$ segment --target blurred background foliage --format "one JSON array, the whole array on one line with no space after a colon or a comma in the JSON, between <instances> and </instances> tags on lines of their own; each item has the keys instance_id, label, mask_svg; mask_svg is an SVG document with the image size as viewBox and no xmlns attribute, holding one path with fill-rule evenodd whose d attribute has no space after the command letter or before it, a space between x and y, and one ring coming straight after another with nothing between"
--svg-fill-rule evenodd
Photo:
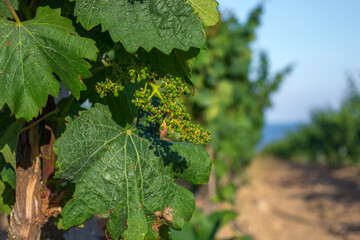
<instances>
[{"instance_id":1,"label":"blurred background foliage","mask_svg":"<svg viewBox=\"0 0 360 240\"><path fill-rule=\"evenodd\" d=\"M209 240L216 239L216 234L221 227L232 221L237 217L237 213L233 211L228 210L222 211L217 211L207 215L199 209L195 209L192 218L190 222L186 223L182 230L183 231L178 231L172 230L170 236L170 240ZM244 237L238 240L246 240L246 238Z\"/></svg>"},{"instance_id":2,"label":"blurred background foliage","mask_svg":"<svg viewBox=\"0 0 360 240\"><path fill-rule=\"evenodd\" d=\"M298 131L289 133L285 138L277 142L272 143L265 148L264 152L284 159L305 162L312 162L325 164L331 167L339 167L351 164L358 163L360 159L360 93L358 88L355 83L355 79L351 75L348 79L348 87L346 95L339 110L329 109L322 109L313 111L310 124L301 126Z\"/></svg>"},{"instance_id":3,"label":"blurred background foliage","mask_svg":"<svg viewBox=\"0 0 360 240\"><path fill-rule=\"evenodd\" d=\"M292 67L289 65L272 76L269 72L269 63L267 54L261 51L256 57L251 48L251 43L256 40L256 31L260 25L260 21L263 10L261 6L257 6L249 15L248 20L241 24L234 16L223 17L221 22L215 26L207 30L208 44L208 50L200 53L198 59L194 61L192 80L196 87L194 96L188 99L188 107L194 119L198 121L203 126L211 130L213 141L208 145L208 150L212 156L214 165L217 189L216 199L223 199L232 201L236 190L236 182L233 178L250 162L254 155L256 146L261 136L261 130L264 124L264 111L271 106L270 95L276 91L284 79L291 71ZM254 59L258 60L254 64Z\"/></svg>"},{"instance_id":4,"label":"blurred background foliage","mask_svg":"<svg viewBox=\"0 0 360 240\"><path fill-rule=\"evenodd\" d=\"M252 179L246 179L242 173L259 152L259 143L265 123L265 111L271 107L272 103L271 97L278 89L293 69L292 65L288 65L273 74L270 73L269 58L265 51L255 51L252 45L256 39L256 32L260 26L263 9L261 5L251 11L246 21L241 22L231 15L223 15L220 23L213 27L207 29L208 43L208 51L202 51L198 57L193 63L193 72L191 80L195 84L194 96L187 99L187 107L194 119L204 127L211 130L213 139L207 147L214 164L213 172L207 188L208 196L204 196L204 188L197 189L196 198L211 197L213 202L219 203L215 209L210 207L203 201L195 211L192 219L181 232L173 231L170 235L171 239L215 239L219 229L239 216L243 212L223 211L223 209L235 209L234 201L239 188ZM353 77L349 77L346 96L338 110L328 108L314 111L311 116L311 123L306 125L295 125L297 130L290 133L282 140L270 143L261 153L275 156L282 159L324 164L333 167L338 167L358 163L360 155L360 92ZM243 236L244 229L239 228L240 232L234 239L251 239L251 236ZM268 159L260 157L260 161Z\"/></svg>"}]
</instances>

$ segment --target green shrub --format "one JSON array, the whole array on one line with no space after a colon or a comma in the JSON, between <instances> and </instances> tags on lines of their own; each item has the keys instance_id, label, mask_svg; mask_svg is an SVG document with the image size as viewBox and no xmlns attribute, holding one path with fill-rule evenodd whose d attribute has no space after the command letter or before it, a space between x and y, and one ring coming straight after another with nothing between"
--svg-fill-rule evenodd
<instances>
[{"instance_id":1,"label":"green shrub","mask_svg":"<svg viewBox=\"0 0 360 240\"><path fill-rule=\"evenodd\" d=\"M265 148L264 152L269 153L282 158L310 162L323 163L335 167L351 164L358 163L360 155L360 93L355 84L355 81L351 78L348 79L349 84L347 94L341 105L340 110L328 109L313 111L311 119L311 123L303 126L296 132L288 134L283 140L270 144Z\"/></svg>"}]
</instances>

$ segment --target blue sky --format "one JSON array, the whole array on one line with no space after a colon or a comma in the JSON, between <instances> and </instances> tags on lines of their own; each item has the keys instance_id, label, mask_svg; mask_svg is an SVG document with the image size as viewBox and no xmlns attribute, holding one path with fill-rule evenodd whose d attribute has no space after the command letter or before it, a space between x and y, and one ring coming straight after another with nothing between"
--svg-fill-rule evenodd
<instances>
[{"instance_id":1,"label":"blue sky","mask_svg":"<svg viewBox=\"0 0 360 240\"><path fill-rule=\"evenodd\" d=\"M218 0L221 11L231 10L242 22L247 18L248 12L260 3L264 5L264 13L262 19L262 24L257 33L258 38L253 47L256 53L264 49L269 55L272 73L293 62L295 67L292 73L285 81L278 92L273 95L274 106L266 112L266 119L268 123L294 122L304 122L309 120L311 110L326 107L338 107L342 99L345 95L347 74L351 73L360 79L360 26L360 0L269 0L265 1L251 0Z\"/></svg>"}]
</instances>

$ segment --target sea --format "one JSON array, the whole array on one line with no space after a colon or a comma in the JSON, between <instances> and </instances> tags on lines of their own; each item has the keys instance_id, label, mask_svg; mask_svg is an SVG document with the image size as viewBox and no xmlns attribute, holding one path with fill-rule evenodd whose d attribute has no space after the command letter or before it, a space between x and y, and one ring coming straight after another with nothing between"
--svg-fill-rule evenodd
<instances>
[{"instance_id":1,"label":"sea","mask_svg":"<svg viewBox=\"0 0 360 240\"><path fill-rule=\"evenodd\" d=\"M300 123L267 123L269 124L265 124L262 130L261 138L259 143L257 144L256 149L259 151L263 150L266 145L273 142L283 139L289 132L293 132L297 131L302 124Z\"/></svg>"}]
</instances>

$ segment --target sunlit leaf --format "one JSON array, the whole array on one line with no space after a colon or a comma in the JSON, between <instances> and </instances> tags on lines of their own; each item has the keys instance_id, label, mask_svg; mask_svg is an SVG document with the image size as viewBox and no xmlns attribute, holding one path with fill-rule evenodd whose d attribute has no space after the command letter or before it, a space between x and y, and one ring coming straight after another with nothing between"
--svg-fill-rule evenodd
<instances>
[{"instance_id":1,"label":"sunlit leaf","mask_svg":"<svg viewBox=\"0 0 360 240\"><path fill-rule=\"evenodd\" d=\"M204 23L205 26L212 26L218 23L220 19L218 10L217 9L218 4L216 0L188 0L188 1L192 6L193 7L200 18Z\"/></svg>"},{"instance_id":2,"label":"sunlit leaf","mask_svg":"<svg viewBox=\"0 0 360 240\"><path fill-rule=\"evenodd\" d=\"M127 51L132 53L136 52L139 47L143 47L147 51L156 48L165 53L168 54L175 48L186 51L191 47L205 48L205 36L203 28L203 23L195 13L191 5L182 0L71 0L76 1L75 12L77 19L86 29L90 29L99 24L102 24L102 28L109 31L112 38L115 42L119 41L123 44Z\"/></svg>"},{"instance_id":3,"label":"sunlit leaf","mask_svg":"<svg viewBox=\"0 0 360 240\"><path fill-rule=\"evenodd\" d=\"M79 116L69 120L66 131L61 138L56 141L54 149L58 156L57 165L58 171L56 176L70 180L76 183L76 190L73 199L66 204L62 211L64 228L66 229L74 225L79 225L97 213L109 213L108 231L110 235L117 239L121 236L126 239L152 239L159 235L158 227L163 224L175 229L181 229L185 221L190 220L194 206L194 199L193 194L184 188L174 183L174 178L181 177L191 182L198 183L204 183L208 181L211 165L208 154L202 147L187 143L171 143L162 141L155 137L150 137L143 133L139 135L135 130L125 130L117 125L112 119L108 107L98 104L88 111L80 112ZM158 213L162 213L163 217L156 218Z\"/></svg>"},{"instance_id":4,"label":"sunlit leaf","mask_svg":"<svg viewBox=\"0 0 360 240\"><path fill-rule=\"evenodd\" d=\"M59 83L52 73L55 73L67 88L76 98L80 98L80 91L87 89L82 82L82 78L87 78L91 76L89 71L90 65L83 58L95 60L97 49L94 44L94 40L78 37L70 20L60 16L60 9L53 10L48 7L38 7L36 18L19 24L5 19L1 19L0 24L0 108L6 103L15 114L17 118L23 118L28 121L39 114L40 110L44 107L48 99L48 95L57 96L59 91Z\"/></svg>"}]
</instances>

